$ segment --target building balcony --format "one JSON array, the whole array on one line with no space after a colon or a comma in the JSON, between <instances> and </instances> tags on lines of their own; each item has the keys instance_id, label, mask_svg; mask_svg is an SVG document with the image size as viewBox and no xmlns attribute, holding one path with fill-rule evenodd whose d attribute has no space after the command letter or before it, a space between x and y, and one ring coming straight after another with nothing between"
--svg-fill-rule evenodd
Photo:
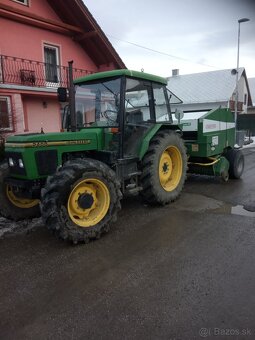
<instances>
[{"instance_id":1,"label":"building balcony","mask_svg":"<svg viewBox=\"0 0 255 340\"><path fill-rule=\"evenodd\" d=\"M237 106L237 112L239 113L243 111L243 102L238 101ZM234 112L235 110L235 102L234 100L230 100L229 103L229 109Z\"/></svg>"},{"instance_id":2,"label":"building balcony","mask_svg":"<svg viewBox=\"0 0 255 340\"><path fill-rule=\"evenodd\" d=\"M66 87L68 86L68 67L31 60L15 57L10 56L0 55L0 84L13 85L17 85L29 87L49 88ZM73 68L73 75L74 79L76 78L85 76L94 72L82 69Z\"/></svg>"}]
</instances>

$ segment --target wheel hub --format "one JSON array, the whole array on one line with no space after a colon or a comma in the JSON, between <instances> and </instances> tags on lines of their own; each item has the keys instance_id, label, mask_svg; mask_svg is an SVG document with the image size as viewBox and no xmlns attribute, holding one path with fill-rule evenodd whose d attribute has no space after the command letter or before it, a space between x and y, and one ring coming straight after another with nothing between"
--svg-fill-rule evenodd
<instances>
[{"instance_id":1,"label":"wheel hub","mask_svg":"<svg viewBox=\"0 0 255 340\"><path fill-rule=\"evenodd\" d=\"M167 172L169 169L169 165L166 161L163 165L162 169L164 173L168 173Z\"/></svg>"},{"instance_id":2,"label":"wheel hub","mask_svg":"<svg viewBox=\"0 0 255 340\"><path fill-rule=\"evenodd\" d=\"M94 202L94 198L93 198L92 194L84 193L86 194L81 194L78 199L78 204L81 209L89 209L93 206Z\"/></svg>"},{"instance_id":3,"label":"wheel hub","mask_svg":"<svg viewBox=\"0 0 255 340\"><path fill-rule=\"evenodd\" d=\"M69 216L74 223L80 227L90 227L100 222L104 218L108 211L110 204L110 194L108 189L104 183L100 179L94 178L81 179L77 184L72 190L69 196L68 200L67 205Z\"/></svg>"}]
</instances>

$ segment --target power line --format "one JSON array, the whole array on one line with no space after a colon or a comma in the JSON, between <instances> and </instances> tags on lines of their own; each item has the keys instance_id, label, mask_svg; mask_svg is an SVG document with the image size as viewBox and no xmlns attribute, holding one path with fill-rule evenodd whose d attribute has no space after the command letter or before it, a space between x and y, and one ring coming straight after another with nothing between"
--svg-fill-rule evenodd
<instances>
[{"instance_id":1,"label":"power line","mask_svg":"<svg viewBox=\"0 0 255 340\"><path fill-rule=\"evenodd\" d=\"M119 41L124 42L131 45L147 50L155 53L167 56L172 58L181 60L186 62L190 62L196 64L205 66L213 68L217 68L214 66L202 63L196 62L193 61L185 58L180 57L167 53L156 50L145 46L139 45L139 44L124 40L118 38L107 34L108 37Z\"/></svg>"}]
</instances>

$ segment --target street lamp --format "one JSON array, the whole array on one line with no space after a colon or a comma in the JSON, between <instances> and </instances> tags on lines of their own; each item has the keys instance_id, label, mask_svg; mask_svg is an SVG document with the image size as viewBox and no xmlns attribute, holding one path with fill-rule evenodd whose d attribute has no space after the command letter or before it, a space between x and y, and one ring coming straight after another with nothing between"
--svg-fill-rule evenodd
<instances>
[{"instance_id":1,"label":"street lamp","mask_svg":"<svg viewBox=\"0 0 255 340\"><path fill-rule=\"evenodd\" d=\"M236 77L236 86L235 103L235 127L237 122L238 102L238 85L239 67L239 57L240 39L240 24L246 22L250 21L251 20L247 18L243 18L238 20L238 41L237 56L237 60Z\"/></svg>"}]
</instances>

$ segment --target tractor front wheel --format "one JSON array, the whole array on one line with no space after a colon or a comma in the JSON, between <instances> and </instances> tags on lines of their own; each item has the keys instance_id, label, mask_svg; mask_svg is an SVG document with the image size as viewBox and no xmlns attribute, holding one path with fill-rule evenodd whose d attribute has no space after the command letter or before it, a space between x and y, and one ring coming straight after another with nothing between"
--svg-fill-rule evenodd
<instances>
[{"instance_id":1,"label":"tractor front wheel","mask_svg":"<svg viewBox=\"0 0 255 340\"><path fill-rule=\"evenodd\" d=\"M74 243L83 242L87 243L90 239L99 238L103 232L109 231L109 225L117 219L117 213L120 208L120 200L122 196L120 190L120 185L116 178L115 174L108 166L101 162L90 159L78 159L74 161L69 161L62 166L58 172L48 178L45 187L42 191L41 208L43 220L46 226L58 236L63 239L69 239Z\"/></svg>"},{"instance_id":2,"label":"tractor front wheel","mask_svg":"<svg viewBox=\"0 0 255 340\"><path fill-rule=\"evenodd\" d=\"M32 218L40 216L39 199L31 199L22 197L22 195L9 185L5 183L5 178L8 177L9 171L7 163L3 163L0 167L0 214L5 217L11 219L15 221Z\"/></svg>"},{"instance_id":3,"label":"tractor front wheel","mask_svg":"<svg viewBox=\"0 0 255 340\"><path fill-rule=\"evenodd\" d=\"M146 202L153 204L165 204L175 200L179 195L183 187L186 178L187 166L187 160L186 151L183 140L181 138L175 131L161 131L151 140L149 148L143 160L141 181L143 189L141 193Z\"/></svg>"}]
</instances>

